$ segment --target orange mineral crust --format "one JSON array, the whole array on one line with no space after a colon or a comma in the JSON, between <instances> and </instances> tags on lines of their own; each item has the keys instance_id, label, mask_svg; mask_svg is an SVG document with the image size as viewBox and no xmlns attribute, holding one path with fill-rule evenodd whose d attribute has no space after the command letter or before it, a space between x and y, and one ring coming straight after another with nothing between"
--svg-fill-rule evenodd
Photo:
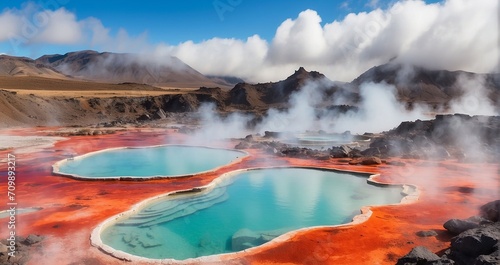
<instances>
[{"instance_id":1,"label":"orange mineral crust","mask_svg":"<svg viewBox=\"0 0 500 265\"><path fill-rule=\"evenodd\" d=\"M17 208L42 207L39 211L17 215L15 233L21 235L36 234L46 236L40 246L32 249L29 264L119 264L128 263L107 255L91 245L89 238L93 229L107 218L127 210L133 205L151 197L177 190L189 189L207 184L222 174L237 169L288 165L331 168L381 174L374 179L380 183L397 184L413 184L419 187L420 197L415 203L377 207L370 207L373 213L368 220L360 224L302 230L283 242L274 242L242 252L223 256L221 264L393 264L413 247L423 245L436 252L449 247L449 236L441 226L449 218L465 218L476 214L480 205L500 197L500 168L498 164L465 164L455 161L438 162L415 160L391 160L379 166L362 166L350 165L344 160L334 159L318 161L314 160L279 158L259 150L245 150L251 154L240 162L220 168L213 172L183 178L141 181L84 181L52 175L52 164L71 155L78 155L107 148L127 146L145 146L163 144L185 144L186 136L172 131L153 129L129 129L108 135L67 137L51 146L17 154L17 149L0 150L0 156L3 162L9 153L16 155L16 194ZM46 136L53 128L38 128L0 131L0 135ZM1 163L0 191L7 191L5 163ZM416 233L422 230L437 230L438 237L418 237ZM232 148L235 142L210 142L210 146ZM2 227L0 237L7 238L8 231ZM8 218L2 218L0 222L7 226ZM0 209L7 207L4 202Z\"/></svg>"}]
</instances>

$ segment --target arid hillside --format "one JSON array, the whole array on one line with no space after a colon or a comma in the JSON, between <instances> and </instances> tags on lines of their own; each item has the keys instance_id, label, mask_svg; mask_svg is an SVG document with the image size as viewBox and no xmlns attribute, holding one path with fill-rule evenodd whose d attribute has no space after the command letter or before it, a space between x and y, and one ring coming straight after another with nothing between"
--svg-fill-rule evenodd
<instances>
[{"instance_id":1,"label":"arid hillside","mask_svg":"<svg viewBox=\"0 0 500 265\"><path fill-rule=\"evenodd\" d=\"M101 53L89 50L89 51L70 52L63 55L58 54L52 55L45 55L35 60L38 63L47 66L52 67L62 73L76 78L98 82L115 83L129 82L167 87L196 88L200 86L218 86L229 87L231 84L222 79L210 78L202 74L175 57L171 57L160 59L143 58L138 54L122 54L105 52Z\"/></svg>"},{"instance_id":2,"label":"arid hillside","mask_svg":"<svg viewBox=\"0 0 500 265\"><path fill-rule=\"evenodd\" d=\"M334 82L319 72L307 70L301 67L283 81L254 84L241 82L231 87L229 82L242 81L236 78L207 77L173 57L169 62L147 63L136 55L126 54L100 53L92 51L82 51L60 55L47 55L35 60L0 55L0 122L1 126L40 125L83 125L114 122L127 123L137 123L170 117L177 113L194 113L203 103L212 103L221 114L236 112L253 113L257 119L271 108L281 110L292 107L302 101L307 102L312 97L317 98L312 104L320 115L329 115L337 112L356 111L358 105L363 103L363 95L372 83L386 84L387 89L394 94L395 99L410 109L416 104L424 105L437 112L447 111L453 103L465 95L472 96L476 105L488 104L499 110L500 94L500 74L478 74L460 71L429 70L419 67L391 63L371 68L350 83Z\"/></svg>"}]
</instances>

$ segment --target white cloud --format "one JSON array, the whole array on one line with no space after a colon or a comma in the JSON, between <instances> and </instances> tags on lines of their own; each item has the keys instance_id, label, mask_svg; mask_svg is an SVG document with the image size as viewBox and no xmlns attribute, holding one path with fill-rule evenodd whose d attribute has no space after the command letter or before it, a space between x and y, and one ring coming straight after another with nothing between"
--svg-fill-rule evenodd
<instances>
[{"instance_id":1,"label":"white cloud","mask_svg":"<svg viewBox=\"0 0 500 265\"><path fill-rule=\"evenodd\" d=\"M372 8L374 8L378 7L379 3L379 0L370 0L366 5Z\"/></svg>"},{"instance_id":2,"label":"white cloud","mask_svg":"<svg viewBox=\"0 0 500 265\"><path fill-rule=\"evenodd\" d=\"M62 8L55 11L46 11L35 14L30 26L40 33L35 34L31 41L38 43L69 44L75 44L81 42L82 34L83 29L76 19L76 15Z\"/></svg>"},{"instance_id":3,"label":"white cloud","mask_svg":"<svg viewBox=\"0 0 500 265\"><path fill-rule=\"evenodd\" d=\"M322 72L334 80L349 81L373 66L383 64L396 57L396 61L441 69L480 72L489 72L497 66L499 56L497 18L498 2L491 0L447 0L443 3L427 4L422 0L409 1L401 0L387 9L376 9L370 12L352 13L342 19L325 23L316 11L306 9L294 19L287 19L277 28L274 38L269 42L256 35L250 37L245 40L215 38L196 43L189 41L176 45L148 43L146 33L131 37L124 28L114 35L96 18L77 19L75 15L63 8L52 11L42 11L39 16L31 4L23 10L7 9L0 13L0 41L7 41L15 36L15 45L46 44L76 44L93 49L124 52L150 52L151 57L160 59L167 55L176 56L204 74L238 76L254 82L274 81L285 78L300 66ZM44 24L43 15L48 15L51 19ZM36 26L34 35L30 30L30 23ZM376 6L376 0L369 3Z\"/></svg>"},{"instance_id":4,"label":"white cloud","mask_svg":"<svg viewBox=\"0 0 500 265\"><path fill-rule=\"evenodd\" d=\"M497 17L498 3L491 1L448 0L443 3L427 4L422 1L403 1L397 2L386 10L376 9L370 12L352 13L346 16L343 20L335 21L322 25L321 17L314 10L307 10L300 13L296 19L287 19L278 28L272 42L268 43L256 36L259 42L235 40L214 39L199 43L186 42L178 46L168 47L172 54L204 73L239 76L258 82L283 79L300 66L325 73L331 79L349 81L373 66L383 64L396 57L396 61L434 68L452 70L463 70L475 72L491 72L498 62L499 55L497 25ZM220 55L220 50L228 51L231 56ZM218 49L215 44L223 44Z\"/></svg>"},{"instance_id":5,"label":"white cloud","mask_svg":"<svg viewBox=\"0 0 500 265\"><path fill-rule=\"evenodd\" d=\"M30 2L21 9L5 9L0 15L0 42L10 42L13 52L17 51L21 47L28 47L42 44L69 45L82 45L97 49L118 52L139 52L147 49L151 46L147 43L147 33L145 32L137 36L130 36L125 29L119 29L114 37L111 33L111 29L105 27L99 19L91 17L78 20L75 14L62 7L55 10L47 10L36 4Z\"/></svg>"},{"instance_id":6,"label":"white cloud","mask_svg":"<svg viewBox=\"0 0 500 265\"><path fill-rule=\"evenodd\" d=\"M255 34L244 41L236 39L225 39L215 38L199 43L188 41L175 46L171 46L163 44L158 46L155 51L159 58L163 58L168 55L173 55L179 58L189 65L194 67L197 70L205 74L236 75L242 75L246 77L252 77L255 73L259 73L265 61L267 55L268 43Z\"/></svg>"},{"instance_id":7,"label":"white cloud","mask_svg":"<svg viewBox=\"0 0 500 265\"><path fill-rule=\"evenodd\" d=\"M5 13L0 14L0 25L2 25L0 28L0 41L5 41L9 39L12 35L13 32L17 32L18 31L18 27L21 23L21 21L19 17L14 14L9 10L7 10L3 12Z\"/></svg>"},{"instance_id":8,"label":"white cloud","mask_svg":"<svg viewBox=\"0 0 500 265\"><path fill-rule=\"evenodd\" d=\"M310 10L302 11L296 20L288 19L279 26L270 48L269 59L273 64L304 63L313 63L318 61L325 53L327 45L323 29L321 26L321 18L316 11Z\"/></svg>"}]
</instances>

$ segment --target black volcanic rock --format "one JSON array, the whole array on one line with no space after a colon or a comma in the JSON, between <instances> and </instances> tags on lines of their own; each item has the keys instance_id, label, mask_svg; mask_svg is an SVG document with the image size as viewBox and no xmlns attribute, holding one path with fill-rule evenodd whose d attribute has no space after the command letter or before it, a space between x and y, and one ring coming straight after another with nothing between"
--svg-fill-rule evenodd
<instances>
[{"instance_id":1,"label":"black volcanic rock","mask_svg":"<svg viewBox=\"0 0 500 265\"><path fill-rule=\"evenodd\" d=\"M467 230L479 227L479 224L471 221L458 219L451 219L449 220L443 224L443 227L451 233L455 235L457 235Z\"/></svg>"},{"instance_id":2,"label":"black volcanic rock","mask_svg":"<svg viewBox=\"0 0 500 265\"><path fill-rule=\"evenodd\" d=\"M488 203L480 207L480 216L491 221L496 222L500 222L500 200L496 200Z\"/></svg>"},{"instance_id":3,"label":"black volcanic rock","mask_svg":"<svg viewBox=\"0 0 500 265\"><path fill-rule=\"evenodd\" d=\"M270 105L287 103L293 93L301 90L307 82L320 81L324 89L323 89L317 93L325 93L325 97L331 96L340 90L344 90L339 84L328 79L321 73L314 71L308 72L302 67L301 67L286 79L282 81L256 84L240 83L235 86L230 92L229 104L239 105L245 107L261 107ZM347 95L353 93L346 90L347 91L342 91Z\"/></svg>"},{"instance_id":4,"label":"black volcanic rock","mask_svg":"<svg viewBox=\"0 0 500 265\"><path fill-rule=\"evenodd\" d=\"M495 251L496 246L500 240L500 222L498 222L493 224L468 230L453 238L451 242L452 250L462 253L468 256L476 257L480 255L486 255L491 253Z\"/></svg>"},{"instance_id":5,"label":"black volcanic rock","mask_svg":"<svg viewBox=\"0 0 500 265\"><path fill-rule=\"evenodd\" d=\"M439 160L451 158L456 158L466 162L485 161L495 161L495 159L500 153L500 116L472 116L457 114L453 115L437 115L436 119L425 121L417 120L413 122L403 122L396 128L387 132L382 136L373 140L368 148L361 153L364 155L373 155L381 157L395 157L434 159Z\"/></svg>"},{"instance_id":6,"label":"black volcanic rock","mask_svg":"<svg viewBox=\"0 0 500 265\"><path fill-rule=\"evenodd\" d=\"M398 260L397 265L425 265L429 263L430 262L436 261L440 259L440 257L435 254L428 249L424 247L420 246L416 246L418 247L413 248L408 254Z\"/></svg>"}]
</instances>

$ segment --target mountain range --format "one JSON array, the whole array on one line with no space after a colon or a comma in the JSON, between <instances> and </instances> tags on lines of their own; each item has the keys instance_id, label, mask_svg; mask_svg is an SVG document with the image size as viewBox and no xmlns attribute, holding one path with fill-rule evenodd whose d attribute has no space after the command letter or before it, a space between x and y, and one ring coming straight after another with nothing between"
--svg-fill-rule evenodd
<instances>
[{"instance_id":1,"label":"mountain range","mask_svg":"<svg viewBox=\"0 0 500 265\"><path fill-rule=\"evenodd\" d=\"M411 108L415 103L428 105L441 110L458 98L471 91L482 91L495 107L500 105L500 74L480 74L461 71L431 70L416 66L399 64L391 62L371 68L349 83L333 81L317 71L308 71L301 67L286 79L280 81L254 84L244 82L239 78L206 76L174 57L161 61L148 60L133 54L101 53L93 51L81 51L58 55L46 55L34 60L24 57L0 56L0 100L3 104L1 119L15 121L20 120L25 123L43 124L51 115L50 111L41 119L42 113L50 109L54 111L57 106L72 114L67 117L63 115L54 119L59 122L70 123L75 119L86 119L90 122L118 119L134 120L140 117L158 118L157 112L173 113L194 111L204 102L214 103L218 110L225 112L232 111L241 111L261 114L271 108L283 109L290 106L290 100L293 94L302 90L309 84L314 84L312 93L318 93L323 102L316 107L320 109L333 109L337 106L356 106L362 99L362 85L371 82L393 85L396 99ZM111 99L98 96L68 96L63 99L53 97L40 99L36 93L29 96L15 93L25 90L126 91L141 92L132 99L119 91ZM171 88L194 88L188 91Z\"/></svg>"},{"instance_id":2,"label":"mountain range","mask_svg":"<svg viewBox=\"0 0 500 265\"><path fill-rule=\"evenodd\" d=\"M153 85L163 87L196 88L200 86L211 86L230 87L235 84L230 82L235 79L214 76L208 77L200 73L174 56L161 59L144 58L137 54L114 53L86 50L63 54L44 55L34 60L26 57L15 57L4 55L0 56L0 76L37 76L47 78L53 78L110 83L133 83Z\"/></svg>"}]
</instances>

